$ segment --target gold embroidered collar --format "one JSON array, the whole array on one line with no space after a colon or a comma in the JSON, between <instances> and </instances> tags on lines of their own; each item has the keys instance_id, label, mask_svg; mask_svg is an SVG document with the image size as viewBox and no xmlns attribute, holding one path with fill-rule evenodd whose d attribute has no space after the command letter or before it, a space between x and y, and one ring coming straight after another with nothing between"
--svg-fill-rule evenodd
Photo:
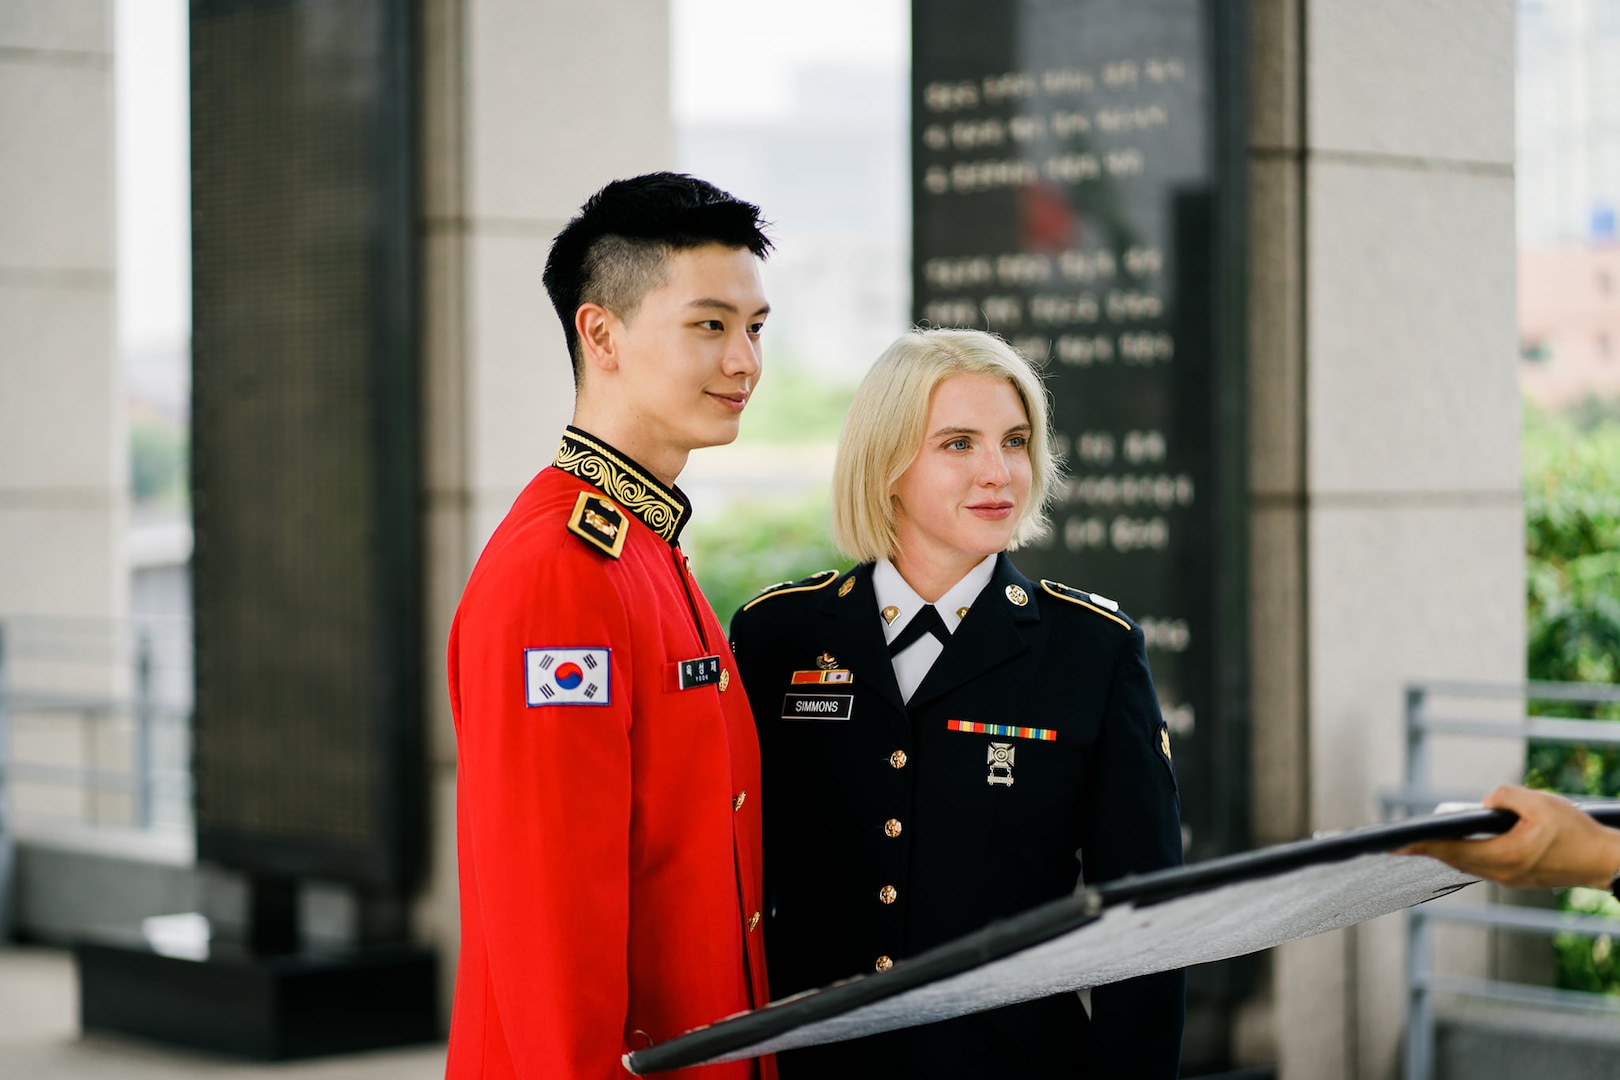
<instances>
[{"instance_id":1,"label":"gold embroidered collar","mask_svg":"<svg viewBox=\"0 0 1620 1080\"><path fill-rule=\"evenodd\" d=\"M680 489L667 487L627 456L604 442L570 425L565 431L553 462L553 466L595 486L669 543L675 543L691 511L690 503Z\"/></svg>"}]
</instances>

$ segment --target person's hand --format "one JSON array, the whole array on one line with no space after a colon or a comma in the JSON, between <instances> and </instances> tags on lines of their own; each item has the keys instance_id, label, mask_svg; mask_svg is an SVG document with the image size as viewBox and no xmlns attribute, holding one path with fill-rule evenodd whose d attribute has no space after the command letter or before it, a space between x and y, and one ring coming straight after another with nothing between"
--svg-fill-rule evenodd
<instances>
[{"instance_id":1,"label":"person's hand","mask_svg":"<svg viewBox=\"0 0 1620 1080\"><path fill-rule=\"evenodd\" d=\"M1600 824L1563 797L1518 786L1504 785L1483 800L1484 807L1514 811L1519 819L1510 831L1489 839L1420 842L1400 849L1399 854L1427 855L1445 862L1466 873L1516 887L1558 887L1580 885L1606 889L1620 867L1620 831Z\"/></svg>"}]
</instances>

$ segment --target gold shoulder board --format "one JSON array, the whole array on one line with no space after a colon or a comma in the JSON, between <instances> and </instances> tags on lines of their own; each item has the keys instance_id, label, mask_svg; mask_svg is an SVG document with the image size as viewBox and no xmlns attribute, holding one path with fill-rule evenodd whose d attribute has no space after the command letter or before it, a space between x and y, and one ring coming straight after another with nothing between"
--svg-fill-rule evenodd
<instances>
[{"instance_id":1,"label":"gold shoulder board","mask_svg":"<svg viewBox=\"0 0 1620 1080\"><path fill-rule=\"evenodd\" d=\"M568 529L587 543L615 559L620 557L628 531L626 515L614 502L595 492L583 491L579 495L567 525Z\"/></svg>"},{"instance_id":2,"label":"gold shoulder board","mask_svg":"<svg viewBox=\"0 0 1620 1080\"><path fill-rule=\"evenodd\" d=\"M796 581L779 583L768 587L753 599L746 603L741 610L745 611L767 598L784 595L791 593L813 591L826 586L838 577L838 570L828 569Z\"/></svg>"},{"instance_id":3,"label":"gold shoulder board","mask_svg":"<svg viewBox=\"0 0 1620 1080\"><path fill-rule=\"evenodd\" d=\"M1041 585L1043 590L1053 596L1089 610L1108 619L1129 630L1131 625L1116 614L1118 607L1117 603L1105 597L1074 588L1065 584L1047 579L1041 579Z\"/></svg>"}]
</instances>

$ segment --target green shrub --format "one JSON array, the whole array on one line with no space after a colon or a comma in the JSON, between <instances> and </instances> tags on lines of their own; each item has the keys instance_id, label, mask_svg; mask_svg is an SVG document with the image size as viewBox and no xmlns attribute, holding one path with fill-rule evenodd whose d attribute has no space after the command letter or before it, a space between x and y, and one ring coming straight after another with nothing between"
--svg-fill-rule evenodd
<instances>
[{"instance_id":1,"label":"green shrub","mask_svg":"<svg viewBox=\"0 0 1620 1080\"><path fill-rule=\"evenodd\" d=\"M784 364L768 368L744 415L738 441L742 443L830 444L836 442L854 392L854 385L828 381L800 367Z\"/></svg>"},{"instance_id":2,"label":"green shrub","mask_svg":"<svg viewBox=\"0 0 1620 1080\"><path fill-rule=\"evenodd\" d=\"M820 570L845 567L849 563L831 544L828 532L828 498L825 490L798 498L734 502L722 513L696 517L685 534L684 546L691 559L694 573L724 626L737 608L768 585L805 577Z\"/></svg>"},{"instance_id":3,"label":"green shrub","mask_svg":"<svg viewBox=\"0 0 1620 1080\"><path fill-rule=\"evenodd\" d=\"M1575 420L1541 414L1527 404L1523 450L1527 567L1527 676L1533 680L1620 683L1620 409L1588 404ZM1620 748L1531 742L1527 748L1526 781L1530 786L1577 795L1620 796ZM1620 995L1620 961L1611 938L1561 934L1554 941L1559 963L1559 986ZM1537 702L1530 707L1533 714L1605 720L1620 720L1620 706ZM1597 890L1571 889L1560 896L1561 910L1620 915L1620 902Z\"/></svg>"}]
</instances>

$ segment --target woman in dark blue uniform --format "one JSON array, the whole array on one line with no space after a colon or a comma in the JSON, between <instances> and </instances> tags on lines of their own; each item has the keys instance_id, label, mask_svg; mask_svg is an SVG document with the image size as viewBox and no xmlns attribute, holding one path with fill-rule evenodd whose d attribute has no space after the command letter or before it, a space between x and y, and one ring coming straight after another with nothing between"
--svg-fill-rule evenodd
<instances>
[{"instance_id":1,"label":"woman in dark blue uniform","mask_svg":"<svg viewBox=\"0 0 1620 1080\"><path fill-rule=\"evenodd\" d=\"M1109 599L1061 584L1024 578L1006 554L1044 527L1044 507L1056 479L1045 392L1034 369L999 338L973 330L909 332L879 358L858 389L839 445L833 490L833 538L860 565L767 590L738 611L731 624L736 659L759 729L762 757L770 984L777 998L863 972L883 972L905 958L1072 891L1081 876L1094 883L1182 864L1179 809L1168 738L1151 681L1142 633ZM903 1031L779 1055L783 1078L1175 1077L1184 1011L1184 976L1173 972L1094 989L1089 1010L1071 993Z\"/></svg>"}]
</instances>

